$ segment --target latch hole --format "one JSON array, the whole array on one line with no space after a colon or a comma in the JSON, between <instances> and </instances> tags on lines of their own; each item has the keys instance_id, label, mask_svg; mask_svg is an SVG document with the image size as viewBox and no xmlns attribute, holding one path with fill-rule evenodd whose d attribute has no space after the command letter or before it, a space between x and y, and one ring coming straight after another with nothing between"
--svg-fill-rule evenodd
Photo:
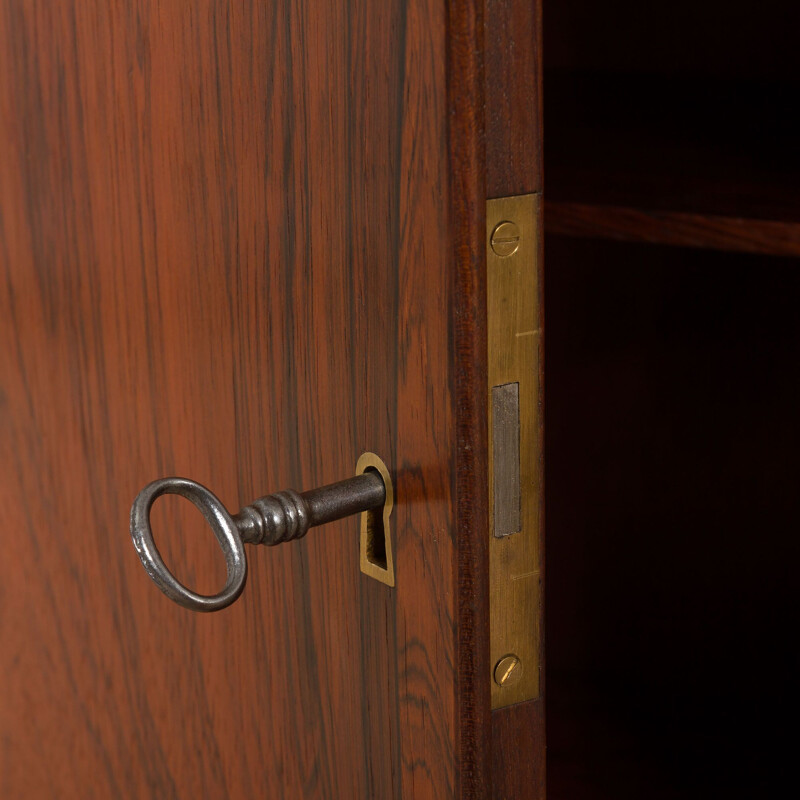
<instances>
[{"instance_id":1,"label":"latch hole","mask_svg":"<svg viewBox=\"0 0 800 800\"><path fill-rule=\"evenodd\" d=\"M356 466L356 474L363 474L369 471L377 473L382 479L385 489L385 501L382 506L363 512L360 521L360 566L362 573L389 586L395 586L395 581L390 519L394 503L394 494L391 476L384 462L374 453L366 452L361 455Z\"/></svg>"},{"instance_id":2,"label":"latch hole","mask_svg":"<svg viewBox=\"0 0 800 800\"><path fill-rule=\"evenodd\" d=\"M383 506L366 511L366 557L369 562L383 570L387 569L386 537L383 520ZM371 472L380 475L379 471L373 467L368 467L364 472Z\"/></svg>"}]
</instances>

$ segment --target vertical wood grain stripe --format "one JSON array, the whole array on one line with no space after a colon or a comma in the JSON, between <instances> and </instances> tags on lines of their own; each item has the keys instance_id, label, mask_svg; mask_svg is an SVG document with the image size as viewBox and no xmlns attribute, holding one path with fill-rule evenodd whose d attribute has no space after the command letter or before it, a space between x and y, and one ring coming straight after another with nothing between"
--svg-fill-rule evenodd
<instances>
[{"instance_id":1,"label":"vertical wood grain stripe","mask_svg":"<svg viewBox=\"0 0 800 800\"><path fill-rule=\"evenodd\" d=\"M458 664L457 669L458 797L485 798L491 797L491 720L487 668L489 657L488 598L488 488L486 482L488 459L488 434L485 410L487 399L485 233L486 157L484 102L484 75L485 21L483 0L463 3L448 2L448 151L450 182L450 234L452 251L451 360L451 383L455 401L456 447L453 481L455 498Z\"/></svg>"}]
</instances>

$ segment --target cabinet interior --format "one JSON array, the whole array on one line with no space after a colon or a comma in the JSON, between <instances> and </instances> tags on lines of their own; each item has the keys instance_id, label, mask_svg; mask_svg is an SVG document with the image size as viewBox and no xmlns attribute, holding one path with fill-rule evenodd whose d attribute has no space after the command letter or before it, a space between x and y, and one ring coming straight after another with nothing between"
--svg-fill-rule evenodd
<instances>
[{"instance_id":1,"label":"cabinet interior","mask_svg":"<svg viewBox=\"0 0 800 800\"><path fill-rule=\"evenodd\" d=\"M798 667L796 566L800 557L797 454L800 450L800 262L800 124L794 111L800 92L800 5L676 2L661 8L626 0L603 4L564 0L544 3L546 384L547 734L549 799L751 797L793 782Z\"/></svg>"},{"instance_id":2,"label":"cabinet interior","mask_svg":"<svg viewBox=\"0 0 800 800\"><path fill-rule=\"evenodd\" d=\"M800 5L783 0L755 5L735 2L680 0L660 7L629 0L598 4L584 0L544 1L544 143L548 228L557 232L800 256L800 147L800 114L796 113L800 78L800 52L796 35L800 27ZM719 227L729 225L729 240L720 242ZM613 208L640 212L629 217L611 212ZM693 225L693 240L685 239L685 225ZM732 225L731 220L748 220L748 225Z\"/></svg>"}]
</instances>

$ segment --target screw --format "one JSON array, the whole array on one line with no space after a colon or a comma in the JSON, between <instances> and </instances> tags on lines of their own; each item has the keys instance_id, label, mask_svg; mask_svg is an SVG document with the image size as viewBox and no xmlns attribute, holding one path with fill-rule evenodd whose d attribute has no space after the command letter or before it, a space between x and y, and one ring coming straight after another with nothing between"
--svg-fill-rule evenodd
<instances>
[{"instance_id":1,"label":"screw","mask_svg":"<svg viewBox=\"0 0 800 800\"><path fill-rule=\"evenodd\" d=\"M500 659L497 663L494 670L494 679L497 685L504 687L512 686L520 680L523 672L521 660L515 654L510 654Z\"/></svg>"},{"instance_id":2,"label":"screw","mask_svg":"<svg viewBox=\"0 0 800 800\"><path fill-rule=\"evenodd\" d=\"M495 254L501 257L506 257L513 254L518 250L521 238L520 230L516 223L509 221L501 221L494 229L491 235L491 247Z\"/></svg>"}]
</instances>

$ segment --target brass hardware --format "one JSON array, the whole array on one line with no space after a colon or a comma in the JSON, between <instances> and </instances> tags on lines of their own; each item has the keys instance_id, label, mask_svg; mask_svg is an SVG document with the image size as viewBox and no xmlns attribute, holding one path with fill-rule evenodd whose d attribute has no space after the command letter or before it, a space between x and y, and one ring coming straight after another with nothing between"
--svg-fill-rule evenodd
<instances>
[{"instance_id":1,"label":"brass hardware","mask_svg":"<svg viewBox=\"0 0 800 800\"><path fill-rule=\"evenodd\" d=\"M518 225L511 221L506 220L497 224L492 233L490 238L492 249L496 255L503 257L507 257L514 254L518 250L520 242L520 231Z\"/></svg>"},{"instance_id":2,"label":"brass hardware","mask_svg":"<svg viewBox=\"0 0 800 800\"><path fill-rule=\"evenodd\" d=\"M356 476L369 472L376 472L382 477L385 488L385 499L382 506L366 510L361 514L360 529L360 566L362 573L392 587L395 585L393 555L391 542L390 517L393 505L393 487L390 475L383 461L375 453L365 452L358 460L356 468Z\"/></svg>"},{"instance_id":3,"label":"brass hardware","mask_svg":"<svg viewBox=\"0 0 800 800\"><path fill-rule=\"evenodd\" d=\"M542 588L541 584L540 507L542 489L540 463L542 448L539 383L541 331L537 263L539 243L540 199L536 194L487 201L487 276L489 471L490 534L490 636L492 709L539 697L542 642L541 619Z\"/></svg>"},{"instance_id":4,"label":"brass hardware","mask_svg":"<svg viewBox=\"0 0 800 800\"><path fill-rule=\"evenodd\" d=\"M509 687L518 683L523 675L523 670L522 663L516 655L511 654L501 659L496 665L494 671L494 680L497 685L501 687Z\"/></svg>"}]
</instances>

